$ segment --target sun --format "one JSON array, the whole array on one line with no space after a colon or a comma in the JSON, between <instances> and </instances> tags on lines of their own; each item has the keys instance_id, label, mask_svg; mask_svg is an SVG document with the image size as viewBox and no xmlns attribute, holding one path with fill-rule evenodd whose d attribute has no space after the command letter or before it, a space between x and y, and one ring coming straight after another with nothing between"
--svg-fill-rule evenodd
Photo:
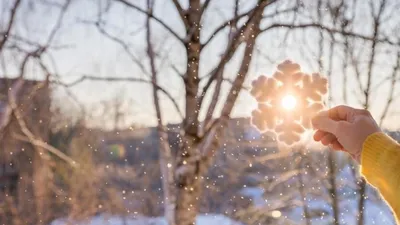
<instances>
[{"instance_id":1,"label":"sun","mask_svg":"<svg viewBox=\"0 0 400 225\"><path fill-rule=\"evenodd\" d=\"M292 110L296 107L297 103L297 101L295 97L291 95L287 95L282 98L281 103L282 107L287 110Z\"/></svg>"}]
</instances>

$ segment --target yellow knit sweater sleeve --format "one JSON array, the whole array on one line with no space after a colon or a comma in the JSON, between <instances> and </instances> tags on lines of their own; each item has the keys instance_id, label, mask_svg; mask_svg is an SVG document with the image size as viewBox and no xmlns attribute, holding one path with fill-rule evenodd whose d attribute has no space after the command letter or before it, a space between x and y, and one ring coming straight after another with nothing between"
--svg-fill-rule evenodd
<instances>
[{"instance_id":1,"label":"yellow knit sweater sleeve","mask_svg":"<svg viewBox=\"0 0 400 225\"><path fill-rule=\"evenodd\" d=\"M391 207L396 217L396 220L399 221L400 215L400 145L391 138L383 133L374 133L368 137L363 146L363 150L361 156L361 172L369 183L378 189L382 196Z\"/></svg>"}]
</instances>

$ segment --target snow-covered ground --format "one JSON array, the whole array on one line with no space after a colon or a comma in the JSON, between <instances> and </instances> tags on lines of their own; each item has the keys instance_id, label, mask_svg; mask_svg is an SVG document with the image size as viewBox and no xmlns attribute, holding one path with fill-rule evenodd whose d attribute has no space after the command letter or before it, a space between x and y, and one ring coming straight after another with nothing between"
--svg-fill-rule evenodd
<instances>
[{"instance_id":1,"label":"snow-covered ground","mask_svg":"<svg viewBox=\"0 0 400 225\"><path fill-rule=\"evenodd\" d=\"M88 220L84 221L77 222L73 221L68 221L64 219L59 219L51 223L51 225L71 225L69 224L78 225L167 225L165 218L158 218L136 217L137 218L129 217L100 215L101 216L96 216ZM206 215L198 215L196 223L198 225L244 225L225 216L216 214L208 214Z\"/></svg>"},{"instance_id":2,"label":"snow-covered ground","mask_svg":"<svg viewBox=\"0 0 400 225\"><path fill-rule=\"evenodd\" d=\"M379 199L375 199L367 198L365 206L365 225L395 225L394 219L390 209L385 202ZM339 191L340 196L340 224L351 225L357 224L356 216L358 209L358 196L354 195L354 190L341 188ZM308 205L309 209L318 210L329 213L328 215L324 214L319 217L317 217L312 220L312 224L325 225L332 224L332 218L329 214L333 211L328 203L320 198L308 199ZM241 194L252 199L254 206L263 207L267 203L264 193L265 189L258 187L246 187L241 190ZM288 213L281 214L293 221L297 221L302 218L302 207L296 207ZM352 180L350 168L344 167L338 177L338 179L346 180L347 179ZM373 196L372 190L370 187L367 192L367 196Z\"/></svg>"}]
</instances>

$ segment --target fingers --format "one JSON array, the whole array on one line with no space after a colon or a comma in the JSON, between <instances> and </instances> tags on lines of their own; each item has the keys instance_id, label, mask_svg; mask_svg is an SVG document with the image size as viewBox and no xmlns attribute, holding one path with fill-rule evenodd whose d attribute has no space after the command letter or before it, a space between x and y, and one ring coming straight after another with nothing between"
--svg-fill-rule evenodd
<instances>
[{"instance_id":1,"label":"fingers","mask_svg":"<svg viewBox=\"0 0 400 225\"><path fill-rule=\"evenodd\" d=\"M320 113L312 119L312 123L314 128L320 130L336 135L338 122L329 117L329 112L327 111L323 111L325 112Z\"/></svg>"},{"instance_id":2,"label":"fingers","mask_svg":"<svg viewBox=\"0 0 400 225\"><path fill-rule=\"evenodd\" d=\"M339 105L339 106L334 107L324 112L320 112L322 113L326 113L327 112L330 118L334 120L342 120L350 122L352 116L357 115L370 115L369 111L362 109L358 109L343 105Z\"/></svg>"},{"instance_id":3,"label":"fingers","mask_svg":"<svg viewBox=\"0 0 400 225\"><path fill-rule=\"evenodd\" d=\"M326 132L321 130L317 130L314 134L313 139L317 142L321 141L321 139L328 133Z\"/></svg>"},{"instance_id":4,"label":"fingers","mask_svg":"<svg viewBox=\"0 0 400 225\"><path fill-rule=\"evenodd\" d=\"M319 130L314 134L314 140L318 142L320 141L323 145L327 146L330 145L332 149L337 150L344 150L343 146L340 143L334 135L330 133Z\"/></svg>"},{"instance_id":5,"label":"fingers","mask_svg":"<svg viewBox=\"0 0 400 225\"><path fill-rule=\"evenodd\" d=\"M333 135L334 134L328 133L321 139L321 143L326 146L331 144L336 140L338 139Z\"/></svg>"},{"instance_id":6,"label":"fingers","mask_svg":"<svg viewBox=\"0 0 400 225\"><path fill-rule=\"evenodd\" d=\"M326 146L333 144L338 139L333 134L319 130L314 134L314 140L321 143Z\"/></svg>"},{"instance_id":7,"label":"fingers","mask_svg":"<svg viewBox=\"0 0 400 225\"><path fill-rule=\"evenodd\" d=\"M340 151L343 151L344 149L344 147L340 144L338 140L334 140L331 144L332 149Z\"/></svg>"},{"instance_id":8,"label":"fingers","mask_svg":"<svg viewBox=\"0 0 400 225\"><path fill-rule=\"evenodd\" d=\"M339 106L334 107L328 110L327 111L330 118L334 120L343 120L347 121L348 119L348 115L357 110L353 108L348 106L343 105L339 105Z\"/></svg>"}]
</instances>

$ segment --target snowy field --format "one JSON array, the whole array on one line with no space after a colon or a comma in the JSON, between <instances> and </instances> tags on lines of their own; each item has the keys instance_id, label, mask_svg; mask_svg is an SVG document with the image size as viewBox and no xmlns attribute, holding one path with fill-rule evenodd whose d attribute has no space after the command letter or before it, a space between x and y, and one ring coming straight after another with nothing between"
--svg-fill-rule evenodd
<instances>
[{"instance_id":1,"label":"snowy field","mask_svg":"<svg viewBox=\"0 0 400 225\"><path fill-rule=\"evenodd\" d=\"M54 221L51 225L93 225L167 225L166 220L162 218L147 218L145 217L141 218L121 217L101 215L94 217L90 220L84 221L77 223L73 221L69 221L61 219ZM209 214L207 215L198 215L196 223L198 225L244 225L240 223L235 221L234 221L229 218L222 215Z\"/></svg>"},{"instance_id":2,"label":"snowy field","mask_svg":"<svg viewBox=\"0 0 400 225\"><path fill-rule=\"evenodd\" d=\"M366 208L364 225L395 225L394 218L390 209L385 202L375 198L373 199L367 198L365 206ZM357 223L356 216L358 212L358 200L354 195L354 191L350 189L339 189L340 199L340 224L347 225L356 225ZM254 206L261 207L265 206L267 200L264 195L264 191L262 188L254 187L246 187L241 190L241 194L252 199ZM319 210L332 214L332 210L329 204L321 199L315 198L308 199L308 209ZM296 207L288 213L282 213L282 215L292 221L299 221L299 218L302 218L302 207ZM312 219L312 225L328 225L332 224L332 217L329 215L324 215ZM350 167L345 167L338 176L338 179L347 180L351 180ZM367 192L367 196L374 196L370 187ZM304 224L302 221L297 224Z\"/></svg>"},{"instance_id":3,"label":"snowy field","mask_svg":"<svg viewBox=\"0 0 400 225\"><path fill-rule=\"evenodd\" d=\"M65 219L58 219L50 225L167 225L166 220L160 217L156 218L151 218L132 215L124 217L120 216L100 215L85 221L69 221ZM389 208L384 202L377 199L373 199L367 198L366 202L365 219L365 225L395 225L392 214ZM340 199L340 224L345 225L356 225L357 205L357 198L352 194L354 190L339 189ZM215 214L204 214L197 217L197 225L245 225L223 215ZM241 194L252 199L253 203L256 207L264 207L267 201L264 195L264 189L257 187L246 187L241 190ZM317 198L313 199L309 199L308 205L309 209L320 210L332 214L330 205L326 201ZM281 216L291 221L296 221L296 224L304 224L302 217L302 211L301 206L293 209L288 213L283 212ZM326 214L312 219L312 225L328 225L332 224L332 217ZM349 168L344 168L337 178L346 180L351 177ZM285 219L279 221L273 225L285 224ZM368 196L373 196L371 189L368 189Z\"/></svg>"}]
</instances>

